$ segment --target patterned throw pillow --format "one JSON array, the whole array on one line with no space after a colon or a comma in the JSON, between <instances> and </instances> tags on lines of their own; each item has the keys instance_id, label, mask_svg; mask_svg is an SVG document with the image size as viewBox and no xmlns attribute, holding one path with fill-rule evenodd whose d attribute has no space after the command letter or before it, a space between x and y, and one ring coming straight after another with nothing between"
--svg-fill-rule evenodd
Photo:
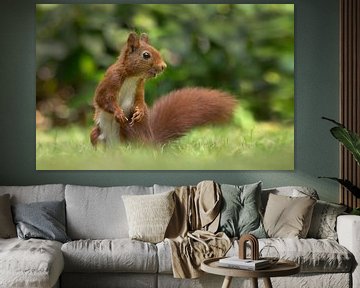
<instances>
[{"instance_id":1,"label":"patterned throw pillow","mask_svg":"<svg viewBox=\"0 0 360 288\"><path fill-rule=\"evenodd\" d=\"M266 234L262 224L260 213L260 204L261 182L240 186L222 184L221 187L222 195L223 199L220 217L220 223L218 231L225 232L230 237L239 237L244 234L250 233L259 238L266 238Z\"/></svg>"},{"instance_id":2,"label":"patterned throw pillow","mask_svg":"<svg viewBox=\"0 0 360 288\"><path fill-rule=\"evenodd\" d=\"M345 212L347 206L331 203L329 203L324 201L318 200L315 205L312 217L310 228L308 234L308 238L323 239L328 239L337 240L336 224L336 220L339 215Z\"/></svg>"},{"instance_id":3,"label":"patterned throw pillow","mask_svg":"<svg viewBox=\"0 0 360 288\"><path fill-rule=\"evenodd\" d=\"M266 208L264 218L264 227L269 237L288 238L292 238L297 237L302 238L306 238L310 225L313 210L316 200L308 196L304 197L292 197L270 194Z\"/></svg>"},{"instance_id":4,"label":"patterned throw pillow","mask_svg":"<svg viewBox=\"0 0 360 288\"><path fill-rule=\"evenodd\" d=\"M172 216L174 210L175 204L173 196L174 191L151 195L126 195L122 196L128 221L129 233L129 238L154 243L161 242L164 238L165 233L169 222Z\"/></svg>"}]
</instances>

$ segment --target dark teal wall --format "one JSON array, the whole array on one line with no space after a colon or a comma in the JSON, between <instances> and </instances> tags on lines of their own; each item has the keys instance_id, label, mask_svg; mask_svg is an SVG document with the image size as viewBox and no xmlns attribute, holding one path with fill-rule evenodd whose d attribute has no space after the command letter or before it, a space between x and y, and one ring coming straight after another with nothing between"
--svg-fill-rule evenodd
<instances>
[{"instance_id":1,"label":"dark teal wall","mask_svg":"<svg viewBox=\"0 0 360 288\"><path fill-rule=\"evenodd\" d=\"M338 0L261 1L247 1L247 3L295 3L295 100L295 171L287 172L268 171L264 172L250 171L229 172L225 171L193 171L189 172L177 171L126 172L122 171L95 172L81 171L48 171L35 171L35 0L24 1L2 0L0 6L0 138L0 185L22 185L46 183L66 183L103 186L139 184L150 185L154 183L179 185L193 183L203 179L214 179L223 183L242 184L262 179L265 187L284 185L307 185L315 187L324 200L338 201L338 186L332 182L317 179L317 175L330 175L337 176L339 167L338 160L338 147L328 131L330 125L321 119L321 115L338 119ZM86 3L94 1L75 1ZM235 3L246 3L246 1L238 1ZM61 1L45 1L48 3Z\"/></svg>"}]
</instances>

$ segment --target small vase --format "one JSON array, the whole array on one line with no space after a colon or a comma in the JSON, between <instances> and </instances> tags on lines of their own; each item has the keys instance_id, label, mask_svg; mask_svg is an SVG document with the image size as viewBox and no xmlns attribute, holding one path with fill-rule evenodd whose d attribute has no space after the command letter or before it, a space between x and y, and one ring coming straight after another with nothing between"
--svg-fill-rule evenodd
<instances>
[{"instance_id":1,"label":"small vase","mask_svg":"<svg viewBox=\"0 0 360 288\"><path fill-rule=\"evenodd\" d=\"M270 245L266 245L260 250L259 255L260 253L260 259L265 259L269 260L271 264L275 264L279 261L280 257L280 255L278 251L274 246Z\"/></svg>"}]
</instances>

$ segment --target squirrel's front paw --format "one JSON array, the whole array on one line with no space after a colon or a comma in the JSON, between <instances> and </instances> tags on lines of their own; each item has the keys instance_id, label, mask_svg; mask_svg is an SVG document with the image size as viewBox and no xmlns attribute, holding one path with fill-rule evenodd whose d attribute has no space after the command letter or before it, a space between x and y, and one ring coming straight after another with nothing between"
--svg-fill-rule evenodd
<instances>
[{"instance_id":1,"label":"squirrel's front paw","mask_svg":"<svg viewBox=\"0 0 360 288\"><path fill-rule=\"evenodd\" d=\"M122 110L118 110L114 112L114 116L116 121L121 124L123 124L127 123L128 119L125 115L123 111Z\"/></svg>"},{"instance_id":2,"label":"squirrel's front paw","mask_svg":"<svg viewBox=\"0 0 360 288\"><path fill-rule=\"evenodd\" d=\"M136 105L130 124L131 126L134 125L135 122L139 122L144 118L145 114L145 110L140 108L137 106Z\"/></svg>"}]
</instances>

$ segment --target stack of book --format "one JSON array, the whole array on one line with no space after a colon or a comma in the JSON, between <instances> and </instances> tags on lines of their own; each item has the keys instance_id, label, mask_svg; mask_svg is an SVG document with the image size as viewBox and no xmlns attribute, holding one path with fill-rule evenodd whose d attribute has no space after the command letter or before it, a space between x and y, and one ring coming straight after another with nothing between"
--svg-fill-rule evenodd
<instances>
[{"instance_id":1,"label":"stack of book","mask_svg":"<svg viewBox=\"0 0 360 288\"><path fill-rule=\"evenodd\" d=\"M231 268L243 269L250 270L258 270L267 268L271 266L271 262L269 260L265 259L256 260L246 259L241 259L237 256L232 257L219 259L219 266Z\"/></svg>"}]
</instances>

